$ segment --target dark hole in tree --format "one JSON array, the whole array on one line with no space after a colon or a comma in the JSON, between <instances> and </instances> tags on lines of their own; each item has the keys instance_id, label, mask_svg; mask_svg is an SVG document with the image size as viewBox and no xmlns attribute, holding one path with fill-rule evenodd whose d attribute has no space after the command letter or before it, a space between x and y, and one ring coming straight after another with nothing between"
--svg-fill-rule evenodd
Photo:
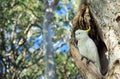
<instances>
[{"instance_id":1,"label":"dark hole in tree","mask_svg":"<svg viewBox=\"0 0 120 79\"><path fill-rule=\"evenodd\" d=\"M95 33L91 33L93 34L89 36L94 40L94 41L96 44L98 51L100 59L101 68L101 72L104 76L107 72L108 70L108 60L105 54L107 52L107 48L105 44L101 38L99 34L101 34L97 32L100 32L97 30L99 30L97 25L96 22L95 22L93 17L91 16L92 19L91 22L92 29L90 29L94 31L91 31Z\"/></svg>"},{"instance_id":2,"label":"dark hole in tree","mask_svg":"<svg viewBox=\"0 0 120 79\"><path fill-rule=\"evenodd\" d=\"M120 17L119 15L116 19L117 23L118 22L120 21Z\"/></svg>"}]
</instances>

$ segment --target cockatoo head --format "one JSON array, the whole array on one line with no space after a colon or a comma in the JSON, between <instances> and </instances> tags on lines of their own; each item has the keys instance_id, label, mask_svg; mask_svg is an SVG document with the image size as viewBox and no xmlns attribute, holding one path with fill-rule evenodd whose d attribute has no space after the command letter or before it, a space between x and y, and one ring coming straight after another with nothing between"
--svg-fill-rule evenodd
<instances>
[{"instance_id":1,"label":"cockatoo head","mask_svg":"<svg viewBox=\"0 0 120 79\"><path fill-rule=\"evenodd\" d=\"M75 36L76 40L84 40L88 38L88 32L89 32L91 28L90 26L88 30L83 30L79 29L75 31Z\"/></svg>"},{"instance_id":2,"label":"cockatoo head","mask_svg":"<svg viewBox=\"0 0 120 79\"><path fill-rule=\"evenodd\" d=\"M88 36L88 32L87 32L84 30L78 30L75 32L75 36L76 40L85 40Z\"/></svg>"}]
</instances>

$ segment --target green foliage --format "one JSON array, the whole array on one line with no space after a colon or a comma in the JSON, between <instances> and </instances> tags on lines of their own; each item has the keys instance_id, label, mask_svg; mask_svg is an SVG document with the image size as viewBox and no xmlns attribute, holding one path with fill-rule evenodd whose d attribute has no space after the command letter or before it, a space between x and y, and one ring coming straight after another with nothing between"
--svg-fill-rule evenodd
<instances>
[{"instance_id":1,"label":"green foliage","mask_svg":"<svg viewBox=\"0 0 120 79\"><path fill-rule=\"evenodd\" d=\"M56 65L57 71L58 79L67 79L65 78L75 79L76 74L77 70L75 65L74 62L73 62L71 57L67 54L58 53L55 55L56 61Z\"/></svg>"},{"instance_id":2,"label":"green foliage","mask_svg":"<svg viewBox=\"0 0 120 79\"><path fill-rule=\"evenodd\" d=\"M34 39L38 37L42 34L42 26L44 18L44 9L43 0L0 0L0 23L1 21L0 28L0 66L1 66L0 78L2 75L3 79L37 79L39 75L44 75L45 67L46 66L45 64L43 51L42 46L38 49L35 49L33 45L34 45ZM70 77L68 78L74 79L76 74L77 70L72 60L67 54L57 53L55 54L56 66L57 70L56 70L58 77L58 79L63 79L66 77ZM63 16L59 16L55 13L54 12L54 16L55 14L53 23L56 27L51 28L54 30L53 42L57 42L58 40L65 39L66 34L66 30L68 30L64 27L69 24L73 19L75 13L74 8L73 9L67 10L68 16L64 15ZM67 3L63 0L61 0L59 4L66 4ZM60 5L59 5L58 6L57 10L59 10L63 7ZM73 4L72 0L70 2L70 4ZM4 68L4 71L1 69Z\"/></svg>"},{"instance_id":3,"label":"green foliage","mask_svg":"<svg viewBox=\"0 0 120 79\"><path fill-rule=\"evenodd\" d=\"M43 63L43 56L44 55L40 54L41 49L40 49L36 51L30 52L29 49L34 44L32 40L29 44L27 40L29 38L34 38L37 36L38 32L37 29L34 33L34 35L32 31L29 30L32 30L32 27L36 27L34 26L40 27L41 26L37 24L41 24L39 23L43 22L43 7L44 9L42 2L38 0L0 0L0 21L1 22L0 27L0 49L1 53L0 56L2 63L2 68L4 68L6 69L2 72L5 72L1 75L4 75L4 79L8 79L27 78L31 78L36 79L40 74L43 70L44 68L41 66L45 64L38 61L42 61ZM30 59L26 58L29 53L31 55ZM38 28L39 32L41 30ZM22 73L26 71L26 73ZM40 69L41 67L43 68L41 69ZM37 69L34 69L35 68Z\"/></svg>"}]
</instances>

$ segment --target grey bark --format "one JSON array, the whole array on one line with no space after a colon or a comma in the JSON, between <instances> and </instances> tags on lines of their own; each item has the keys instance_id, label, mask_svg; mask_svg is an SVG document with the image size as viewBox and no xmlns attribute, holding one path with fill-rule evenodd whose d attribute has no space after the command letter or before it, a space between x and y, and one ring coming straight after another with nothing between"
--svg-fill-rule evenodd
<instances>
[{"instance_id":1,"label":"grey bark","mask_svg":"<svg viewBox=\"0 0 120 79\"><path fill-rule=\"evenodd\" d=\"M54 52L53 48L52 39L50 33L52 32L50 32L53 19L53 8L50 6L49 5L48 0L44 0L45 13L44 22L43 32L44 40L44 50L45 56L46 68L45 75L45 79L57 79L56 74L56 70L54 56Z\"/></svg>"},{"instance_id":2,"label":"grey bark","mask_svg":"<svg viewBox=\"0 0 120 79\"><path fill-rule=\"evenodd\" d=\"M97 28L98 31L101 38L105 44L107 48L107 51L105 53L109 61L108 73L107 74L105 78L108 79L120 79L120 0L88 0L88 4L89 4L90 11L95 21Z\"/></svg>"}]
</instances>

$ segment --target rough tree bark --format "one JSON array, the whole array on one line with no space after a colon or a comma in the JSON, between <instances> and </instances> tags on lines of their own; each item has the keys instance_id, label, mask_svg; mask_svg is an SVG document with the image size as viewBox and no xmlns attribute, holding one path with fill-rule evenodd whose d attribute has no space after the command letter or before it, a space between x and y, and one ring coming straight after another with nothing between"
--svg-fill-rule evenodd
<instances>
[{"instance_id":1,"label":"rough tree bark","mask_svg":"<svg viewBox=\"0 0 120 79\"><path fill-rule=\"evenodd\" d=\"M120 0L81 0L80 8L75 17L74 16L73 24L72 33L70 42L71 54L74 59L77 66L80 71L80 73L82 73L83 78L88 79L103 79L101 78L108 79L120 79ZM102 68L101 73L96 69L93 63L88 64L87 65L85 61L82 61L80 60L81 56L77 53L79 53L77 47L76 48L76 43L77 43L74 37L74 32L78 29L87 29L88 26L92 27L91 28L91 30L89 34L92 39L93 39L97 46L100 58L101 66ZM103 75L100 74L102 73Z\"/></svg>"},{"instance_id":2,"label":"rough tree bark","mask_svg":"<svg viewBox=\"0 0 120 79\"><path fill-rule=\"evenodd\" d=\"M90 2L91 6L90 4L90 9L94 19L95 19L96 23L98 27L99 34L102 39L104 42L107 48L107 52L106 53L108 57L109 63L109 70L106 76L106 79L119 79L120 77L120 43L119 45L120 37L120 27L119 23L120 19L119 16L120 18L120 0L95 0L97 1L91 0Z\"/></svg>"}]
</instances>

